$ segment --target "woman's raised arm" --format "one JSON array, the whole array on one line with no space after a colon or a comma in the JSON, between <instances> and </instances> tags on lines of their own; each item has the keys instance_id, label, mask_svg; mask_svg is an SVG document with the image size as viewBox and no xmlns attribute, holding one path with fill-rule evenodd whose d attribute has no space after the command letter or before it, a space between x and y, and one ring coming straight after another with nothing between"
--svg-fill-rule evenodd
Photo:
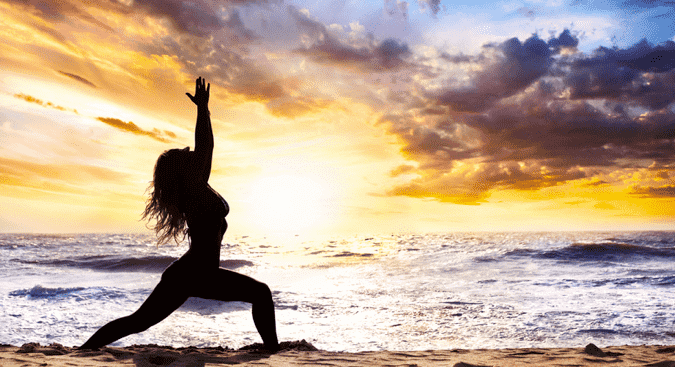
<instances>
[{"instance_id":1,"label":"woman's raised arm","mask_svg":"<svg viewBox=\"0 0 675 367\"><path fill-rule=\"evenodd\" d=\"M195 131L195 165L198 180L203 180L204 183L208 182L211 170L214 141L209 111L208 106L210 90L210 83L207 85L204 79L200 77L196 80L196 86L194 96L188 93L185 94L197 105L198 110Z\"/></svg>"}]
</instances>

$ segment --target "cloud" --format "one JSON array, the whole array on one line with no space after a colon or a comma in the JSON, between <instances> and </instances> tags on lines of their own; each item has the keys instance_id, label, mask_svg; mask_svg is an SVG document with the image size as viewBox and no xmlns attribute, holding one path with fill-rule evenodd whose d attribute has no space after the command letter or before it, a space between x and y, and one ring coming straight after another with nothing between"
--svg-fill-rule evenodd
<instances>
[{"instance_id":1,"label":"cloud","mask_svg":"<svg viewBox=\"0 0 675 367\"><path fill-rule=\"evenodd\" d=\"M583 186L588 187L595 187L608 186L611 184L608 182L603 180L597 179L596 179L589 182L583 184Z\"/></svg>"},{"instance_id":2,"label":"cloud","mask_svg":"<svg viewBox=\"0 0 675 367\"><path fill-rule=\"evenodd\" d=\"M441 130L418 124L414 116L409 114L397 115L384 115L377 123L389 125L388 132L397 136L404 144L401 150L407 156L414 159L423 160L423 158L443 157L450 163L456 159L470 158L473 154L472 150L464 145L461 141L461 131L454 134L448 131L445 133Z\"/></svg>"},{"instance_id":3,"label":"cloud","mask_svg":"<svg viewBox=\"0 0 675 367\"><path fill-rule=\"evenodd\" d=\"M259 64L260 60L246 55L231 43L233 39L226 34L215 38L205 38L188 35L180 35L166 36L155 39L152 43L141 45L142 52L151 55L173 55L188 75L201 76L214 85L214 90L223 91L231 95L233 99L242 98L246 100L265 102L278 98L288 97L289 93L281 77L274 75L274 71ZM247 36L240 35L235 39L239 42Z\"/></svg>"},{"instance_id":4,"label":"cloud","mask_svg":"<svg viewBox=\"0 0 675 367\"><path fill-rule=\"evenodd\" d=\"M214 85L218 98L226 99L231 103L254 101L268 104L272 113L287 116L313 111L327 105L322 97L312 103L313 96L305 96L297 90L303 83L288 82L289 77L281 75L276 67L266 59L267 54L259 51L251 52L250 45L255 42L259 50L274 46L275 39L263 39L247 26L266 19L244 19L252 16L240 6L268 1L231 1L223 3L204 1L159 0L109 1L85 4L77 0L67 0L50 7L40 2L29 2L20 6L53 23L45 29L59 37L59 42L80 54L92 55L89 60L76 60L59 48L32 51L44 55L50 53L50 62L59 74L89 86L97 87L92 81L65 68L61 65L85 66L98 76L102 89L117 88L116 93L124 92L142 80L148 85L164 86L176 84L175 77L188 76L193 77L202 76ZM124 18L125 27L106 33L106 38L118 39L120 49L126 50L118 60L107 55L94 55L89 50L77 50L78 42L58 32L62 27L55 22L61 22L77 25L78 16L86 16L86 11L98 14L107 12L110 17L100 19L114 21L116 16ZM388 67L393 67L397 55L406 50L398 45L385 43L378 51L379 56ZM274 12L281 12L285 18L290 17L284 7L270 6L267 11L275 14L260 13L271 17L280 15ZM153 64L159 58L160 64L155 72L137 60L146 56ZM171 62L169 74L161 59L168 57ZM108 80L114 74L123 78L120 82ZM99 8L96 13L91 10L93 6ZM162 139L162 135L147 133ZM95 29L89 29L94 35Z\"/></svg>"},{"instance_id":5,"label":"cloud","mask_svg":"<svg viewBox=\"0 0 675 367\"><path fill-rule=\"evenodd\" d=\"M566 77L565 83L569 88L571 98L578 99L605 98L620 102L626 102L652 109L661 109L675 101L675 90L672 86L675 81L675 42L670 41L653 47L645 39L626 49L610 49L602 47L595 50L593 56L575 60L570 64L571 70Z\"/></svg>"},{"instance_id":6,"label":"cloud","mask_svg":"<svg viewBox=\"0 0 675 367\"><path fill-rule=\"evenodd\" d=\"M495 189L536 190L582 179L590 179L591 185L604 186L613 183L598 179L596 175L616 168L642 170L646 159L661 168L675 164L675 111L664 107L672 105L675 83L669 82L674 76L670 63L671 43L651 47L643 42L625 49L599 50L589 56L575 52L562 54L563 48L576 49L578 41L568 30L545 42L534 35L523 42L513 38L499 44L487 44L480 55L454 56L441 53L438 58L453 65L479 65L468 86L458 86L451 80L440 90L427 91L420 99L408 98L408 104L381 117L377 123L399 139L402 154L415 163L394 169L390 175L414 175L408 183L395 185L387 194L427 198L463 204L477 204L486 200ZM666 186L659 188L636 188L632 195L667 196L672 188ZM595 74L587 79L594 84L581 91L578 80L585 73ZM645 85L635 86L635 80L645 81ZM596 77L601 72L609 76Z\"/></svg>"},{"instance_id":7,"label":"cloud","mask_svg":"<svg viewBox=\"0 0 675 367\"><path fill-rule=\"evenodd\" d=\"M620 49L616 48L612 49L601 47L597 49L592 57L582 59L576 62L574 66L581 67L593 67L599 65L607 65L625 67L635 70L660 73L669 71L675 68L675 42L671 41L667 41L658 45L652 45L644 39L634 45L626 49Z\"/></svg>"},{"instance_id":8,"label":"cloud","mask_svg":"<svg viewBox=\"0 0 675 367\"><path fill-rule=\"evenodd\" d=\"M93 5L75 0L56 2L52 8L42 1L11 1L31 11L32 16L50 20L41 30L60 42L58 48L51 39L40 46L62 56L50 66L65 77L89 86L98 87L65 65L74 59L59 47L66 45L76 55L91 55L91 60L85 60L100 88L117 87L116 93L144 83L167 94L200 74L213 84L214 98L231 103L260 102L272 116L291 118L338 106L336 95L372 106L375 127L386 131L399 142L401 154L410 161L390 171L393 183L386 194L410 196L464 204L478 204L487 200L494 190L538 190L580 180L577 184L604 186L618 182L602 175L604 171L640 169L652 162L664 168L674 164L675 114L670 107L675 100L675 42L653 45L644 41L625 48L599 48L587 55L578 50L581 35L568 29L547 39L535 35L485 44L475 55L451 54L446 50L413 43L415 38L392 32L379 39L364 31L377 29L360 23L325 24L310 15L309 11L282 4L256 7L257 1L189 1L169 0L103 1ZM76 49L79 44L65 31L84 24L95 35L93 24L103 29L115 23L115 16L124 16L125 24L106 34L119 46L123 60L116 60L105 47ZM176 138L173 132L143 129L135 124L107 116L96 120L123 131L165 142ZM408 22L408 1L387 0L377 19L396 19L385 26L393 28ZM443 10L439 0L424 0L417 3L435 16ZM20 93L14 96L47 108L67 109ZM636 187L632 195L659 195L658 188ZM110 79L118 76L126 79L114 84ZM668 180L670 176L662 174L658 178ZM152 62L164 58L166 64Z\"/></svg>"},{"instance_id":9,"label":"cloud","mask_svg":"<svg viewBox=\"0 0 675 367\"><path fill-rule=\"evenodd\" d=\"M538 15L539 15L539 9L530 7L529 7L524 6L517 9L517 13L528 18L533 19Z\"/></svg>"},{"instance_id":10,"label":"cloud","mask_svg":"<svg viewBox=\"0 0 675 367\"><path fill-rule=\"evenodd\" d=\"M94 3L78 0L53 1L49 2L33 0L5 0L19 6L35 15L51 21L70 22L74 19L82 20L111 32L116 32L109 25L93 16L86 9L94 6L98 9L119 14L129 18L139 18L150 17L168 22L176 32L202 37L207 37L224 28L230 28L242 31L243 26L235 9L228 19L223 18L222 10L233 9L233 5L242 5L258 3L267 3L267 1L245 0L236 0L219 3L203 1L165 0L104 1Z\"/></svg>"},{"instance_id":11,"label":"cloud","mask_svg":"<svg viewBox=\"0 0 675 367\"><path fill-rule=\"evenodd\" d=\"M103 1L95 3L97 8L128 15L136 13L151 16L168 20L179 31L203 36L208 32L219 28L223 26L222 22L212 9L202 2L190 2L178 0L136 0L131 2L113 1ZM84 2L75 0L50 2L33 0L7 0L19 5L39 16L50 20L65 21L70 17L81 19L110 31L114 31L109 26L96 18L84 9L91 6L91 2Z\"/></svg>"},{"instance_id":12,"label":"cloud","mask_svg":"<svg viewBox=\"0 0 675 367\"><path fill-rule=\"evenodd\" d=\"M630 194L644 198L675 198L675 185L666 185L658 187L654 187L634 186Z\"/></svg>"},{"instance_id":13,"label":"cloud","mask_svg":"<svg viewBox=\"0 0 675 367\"><path fill-rule=\"evenodd\" d=\"M71 16L80 19L109 31L114 31L109 26L99 20L83 9L84 6L80 5L79 1L50 1L28 0L5 0L5 2L12 3L21 7L26 11L52 21L64 21Z\"/></svg>"},{"instance_id":14,"label":"cloud","mask_svg":"<svg viewBox=\"0 0 675 367\"><path fill-rule=\"evenodd\" d=\"M579 39L572 35L569 29L565 29L557 38L553 37L547 42L548 46L552 49L554 53L558 53L561 49L566 48L576 48L579 43Z\"/></svg>"},{"instance_id":15,"label":"cloud","mask_svg":"<svg viewBox=\"0 0 675 367\"><path fill-rule=\"evenodd\" d=\"M130 7L135 11L140 10L149 15L169 20L177 30L199 36L204 36L215 30L222 28L224 24L220 17L214 12L212 8L199 1L167 0L135 0Z\"/></svg>"},{"instance_id":16,"label":"cloud","mask_svg":"<svg viewBox=\"0 0 675 367\"><path fill-rule=\"evenodd\" d=\"M144 130L142 129L132 122L125 122L121 120L115 118L97 117L97 121L98 120L108 125L116 128L120 130L129 132L133 133L137 135L148 136L154 139L165 143L170 141L162 136L165 135L174 138L176 136L173 132L167 131L163 132L157 129L154 129L151 131Z\"/></svg>"},{"instance_id":17,"label":"cloud","mask_svg":"<svg viewBox=\"0 0 675 367\"><path fill-rule=\"evenodd\" d=\"M391 177L395 177L412 172L414 173L415 167L411 165L400 165L395 169L390 172Z\"/></svg>"},{"instance_id":18,"label":"cloud","mask_svg":"<svg viewBox=\"0 0 675 367\"><path fill-rule=\"evenodd\" d=\"M94 88L98 88L93 83L86 79L78 75L62 71L58 70L59 73L72 79Z\"/></svg>"},{"instance_id":19,"label":"cloud","mask_svg":"<svg viewBox=\"0 0 675 367\"><path fill-rule=\"evenodd\" d=\"M77 110L68 108L58 105L54 104L51 102L46 102L42 100L29 95L20 93L12 95L15 97L31 103L37 104L41 106L56 109L61 111L65 111L77 113Z\"/></svg>"},{"instance_id":20,"label":"cloud","mask_svg":"<svg viewBox=\"0 0 675 367\"><path fill-rule=\"evenodd\" d=\"M429 8L434 16L435 16L439 13L441 9L440 0L418 0L419 6L423 9Z\"/></svg>"},{"instance_id":21,"label":"cloud","mask_svg":"<svg viewBox=\"0 0 675 367\"><path fill-rule=\"evenodd\" d=\"M671 113L646 117L643 125L626 119L609 117L585 103L554 102L531 95L527 104L493 107L488 114L467 114L453 122L446 116L424 116L429 126L419 126L419 116L401 116L380 121L389 125L389 132L396 135L403 143L401 150L407 158L419 162L419 168L408 173L418 173L423 176L412 181L413 185L396 187L390 194L437 198L447 202L447 196L456 197L456 189L461 188L460 193L476 200L484 199L490 190L501 189L533 190L562 184L568 181L591 177L598 169L614 167L620 159L630 166L631 160L650 159L666 162L675 160L672 140L675 136L675 115ZM640 167L640 163L636 161L634 167Z\"/></svg>"},{"instance_id":22,"label":"cloud","mask_svg":"<svg viewBox=\"0 0 675 367\"><path fill-rule=\"evenodd\" d=\"M384 11L390 16L395 16L400 15L403 19L407 21L408 17L408 3L404 1L396 0L384 0Z\"/></svg>"},{"instance_id":23,"label":"cloud","mask_svg":"<svg viewBox=\"0 0 675 367\"><path fill-rule=\"evenodd\" d=\"M399 185L387 192L388 195L405 196L424 198L432 198L442 202L449 202L458 204L475 205L485 201L490 195L490 191L495 189L536 190L548 187L556 186L570 180L574 180L586 177L585 173L578 168L558 169L549 170L542 175L542 166L535 164L523 165L515 161L464 163L458 162L448 169L431 168L424 170L418 169L414 172L423 175L405 184Z\"/></svg>"},{"instance_id":24,"label":"cloud","mask_svg":"<svg viewBox=\"0 0 675 367\"><path fill-rule=\"evenodd\" d=\"M403 58L411 54L410 50L406 44L394 39L389 38L384 40L378 45L375 48L373 52L379 60L384 68L389 69L396 67L400 64L404 63Z\"/></svg>"},{"instance_id":25,"label":"cloud","mask_svg":"<svg viewBox=\"0 0 675 367\"><path fill-rule=\"evenodd\" d=\"M445 52L442 52L439 57L445 61L456 64L467 63L473 63L477 61L482 59L482 57L476 57L468 55L461 54L457 55L451 55Z\"/></svg>"},{"instance_id":26,"label":"cloud","mask_svg":"<svg viewBox=\"0 0 675 367\"><path fill-rule=\"evenodd\" d=\"M233 43L247 43L257 38L253 31L247 28L246 27L243 22L238 11L232 10L230 13L228 18L224 20L223 25L229 28L232 32L232 35L229 40Z\"/></svg>"},{"instance_id":27,"label":"cloud","mask_svg":"<svg viewBox=\"0 0 675 367\"><path fill-rule=\"evenodd\" d=\"M289 5L288 11L300 30L304 31L306 37L311 44L295 50L296 53L306 56L318 63L342 67L363 72L376 71L388 71L412 65L405 59L412 54L406 44L390 37L378 43L371 39L352 40L351 44L338 38L321 23L312 19L306 14Z\"/></svg>"},{"instance_id":28,"label":"cloud","mask_svg":"<svg viewBox=\"0 0 675 367\"><path fill-rule=\"evenodd\" d=\"M501 99L509 97L519 92L547 73L553 61L552 57L554 53L546 42L533 35L522 44L517 38L512 38L500 44L489 44L484 46L485 53L496 53L495 58L484 57L476 59L481 61L483 70L474 74L471 86L459 88L452 88L442 93L436 98L438 102L460 112L482 112ZM455 62L466 60L461 57L444 55L444 59Z\"/></svg>"}]
</instances>

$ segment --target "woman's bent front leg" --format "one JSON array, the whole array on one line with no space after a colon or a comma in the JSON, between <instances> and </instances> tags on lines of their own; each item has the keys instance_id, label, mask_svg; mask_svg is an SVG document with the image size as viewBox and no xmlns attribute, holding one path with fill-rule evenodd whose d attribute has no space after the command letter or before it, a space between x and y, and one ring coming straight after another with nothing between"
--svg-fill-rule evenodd
<instances>
[{"instance_id":1,"label":"woman's bent front leg","mask_svg":"<svg viewBox=\"0 0 675 367\"><path fill-rule=\"evenodd\" d=\"M234 301L248 302L252 304L252 314L255 326L264 342L266 348L273 351L279 348L276 330L274 305L271 291L267 285L247 276L221 268L216 271L216 275L205 279L206 283L201 284L194 295L201 298L211 299L229 302Z\"/></svg>"},{"instance_id":2,"label":"woman's bent front leg","mask_svg":"<svg viewBox=\"0 0 675 367\"><path fill-rule=\"evenodd\" d=\"M131 334L144 331L163 320L184 303L187 297L181 287L177 287L171 282L162 279L147 299L136 312L128 316L117 319L108 323L101 328L86 342L79 349L94 349L99 348Z\"/></svg>"}]
</instances>

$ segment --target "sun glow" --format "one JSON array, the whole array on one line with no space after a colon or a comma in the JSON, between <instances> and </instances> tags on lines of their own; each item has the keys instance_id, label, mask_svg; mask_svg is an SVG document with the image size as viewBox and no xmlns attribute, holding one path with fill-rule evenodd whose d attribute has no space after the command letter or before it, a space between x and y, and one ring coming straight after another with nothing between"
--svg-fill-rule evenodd
<instances>
[{"instance_id":1,"label":"sun glow","mask_svg":"<svg viewBox=\"0 0 675 367\"><path fill-rule=\"evenodd\" d=\"M301 175L285 175L263 177L254 182L250 187L249 196L249 213L253 222L260 228L261 232L278 233L303 232L316 230L326 226L333 215L333 205L328 184L323 180Z\"/></svg>"}]
</instances>

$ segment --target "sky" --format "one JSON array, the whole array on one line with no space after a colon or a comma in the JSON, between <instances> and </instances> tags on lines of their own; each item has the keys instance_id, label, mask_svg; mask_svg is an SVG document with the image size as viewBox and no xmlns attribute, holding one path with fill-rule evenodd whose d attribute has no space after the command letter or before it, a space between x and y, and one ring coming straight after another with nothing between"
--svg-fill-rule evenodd
<instances>
[{"instance_id":1,"label":"sky","mask_svg":"<svg viewBox=\"0 0 675 367\"><path fill-rule=\"evenodd\" d=\"M675 230L675 4L662 0L616 1L570 0L499 1L393 0L376 1L216 0L0 0L0 232L148 232L141 218L156 157L169 148L194 147L195 107L184 93L194 93L194 80L201 75L211 84L210 110L215 138L214 162L210 183L230 204L229 232L235 235L296 234L377 234L411 232L610 230Z\"/></svg>"}]
</instances>

